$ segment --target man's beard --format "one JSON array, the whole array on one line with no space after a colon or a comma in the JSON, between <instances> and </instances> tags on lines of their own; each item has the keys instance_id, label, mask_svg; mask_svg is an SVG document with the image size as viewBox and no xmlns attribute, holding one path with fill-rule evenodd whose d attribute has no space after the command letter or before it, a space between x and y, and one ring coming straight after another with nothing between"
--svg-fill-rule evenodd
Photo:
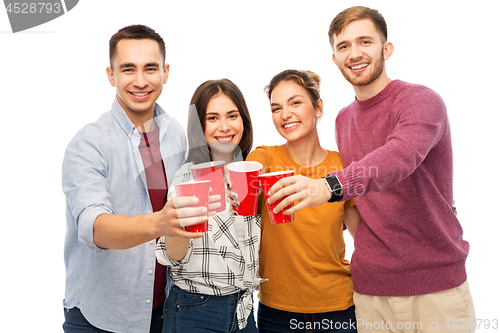
<instances>
[{"instance_id":1,"label":"man's beard","mask_svg":"<svg viewBox=\"0 0 500 333\"><path fill-rule=\"evenodd\" d=\"M380 58L374 62L370 62L369 66L373 66L371 69L371 73L359 75L352 77L352 73L351 73L349 68L340 67L341 72L346 79L348 81L354 86L364 86L368 85L377 79L382 73L384 69L383 50L382 51Z\"/></svg>"}]
</instances>

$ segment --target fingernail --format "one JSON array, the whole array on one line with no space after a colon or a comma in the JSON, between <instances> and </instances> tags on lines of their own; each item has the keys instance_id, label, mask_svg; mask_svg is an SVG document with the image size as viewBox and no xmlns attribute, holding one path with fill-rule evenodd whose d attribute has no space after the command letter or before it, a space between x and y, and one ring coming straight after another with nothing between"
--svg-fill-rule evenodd
<instances>
[{"instance_id":1,"label":"fingernail","mask_svg":"<svg viewBox=\"0 0 500 333\"><path fill-rule=\"evenodd\" d=\"M240 205L241 204L237 201L235 201L234 204L235 207L239 207Z\"/></svg>"},{"instance_id":2,"label":"fingernail","mask_svg":"<svg viewBox=\"0 0 500 333\"><path fill-rule=\"evenodd\" d=\"M238 199L238 195L237 194L233 194L232 196L233 200L237 200Z\"/></svg>"}]
</instances>

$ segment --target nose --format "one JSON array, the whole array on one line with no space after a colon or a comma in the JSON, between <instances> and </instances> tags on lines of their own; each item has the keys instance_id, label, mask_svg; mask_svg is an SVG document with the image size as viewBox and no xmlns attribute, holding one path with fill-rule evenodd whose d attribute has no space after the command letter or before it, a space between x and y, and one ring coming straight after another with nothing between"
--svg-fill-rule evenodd
<instances>
[{"instance_id":1,"label":"nose","mask_svg":"<svg viewBox=\"0 0 500 333\"><path fill-rule=\"evenodd\" d=\"M148 84L148 79L147 81L146 73L143 71L137 71L136 75L135 76L133 84L138 88L141 89L145 88Z\"/></svg>"},{"instance_id":2,"label":"nose","mask_svg":"<svg viewBox=\"0 0 500 333\"><path fill-rule=\"evenodd\" d=\"M282 120L286 120L285 121L291 118L293 114L292 113L290 109L291 108L285 107L282 109L281 116Z\"/></svg>"},{"instance_id":3,"label":"nose","mask_svg":"<svg viewBox=\"0 0 500 333\"><path fill-rule=\"evenodd\" d=\"M219 121L219 131L223 132L227 132L229 129L229 125L226 119L225 120L224 118Z\"/></svg>"},{"instance_id":4,"label":"nose","mask_svg":"<svg viewBox=\"0 0 500 333\"><path fill-rule=\"evenodd\" d=\"M349 57L351 61L352 62L358 60L359 60L362 58L362 54L361 50L357 45L353 44L350 49Z\"/></svg>"}]
</instances>

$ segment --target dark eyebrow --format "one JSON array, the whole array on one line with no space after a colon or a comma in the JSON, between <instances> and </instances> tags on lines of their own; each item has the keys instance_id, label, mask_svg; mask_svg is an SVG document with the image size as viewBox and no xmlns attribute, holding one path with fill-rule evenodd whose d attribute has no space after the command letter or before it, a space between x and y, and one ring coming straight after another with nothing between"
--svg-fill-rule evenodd
<instances>
[{"instance_id":1,"label":"dark eyebrow","mask_svg":"<svg viewBox=\"0 0 500 333\"><path fill-rule=\"evenodd\" d=\"M137 66L133 63L124 63L119 66L120 69L129 68L137 68ZM144 66L147 67L155 67L159 68L161 66L157 63L148 63Z\"/></svg>"},{"instance_id":2,"label":"dark eyebrow","mask_svg":"<svg viewBox=\"0 0 500 333\"><path fill-rule=\"evenodd\" d=\"M136 65L132 63L123 63L125 64L121 64L119 67L120 69L127 68L136 68Z\"/></svg>"},{"instance_id":3,"label":"dark eyebrow","mask_svg":"<svg viewBox=\"0 0 500 333\"><path fill-rule=\"evenodd\" d=\"M206 114L206 116L211 115L219 115L219 113L214 111L207 111ZM228 114L235 113L237 113L235 112L239 113L239 110L232 110L227 112Z\"/></svg>"}]
</instances>

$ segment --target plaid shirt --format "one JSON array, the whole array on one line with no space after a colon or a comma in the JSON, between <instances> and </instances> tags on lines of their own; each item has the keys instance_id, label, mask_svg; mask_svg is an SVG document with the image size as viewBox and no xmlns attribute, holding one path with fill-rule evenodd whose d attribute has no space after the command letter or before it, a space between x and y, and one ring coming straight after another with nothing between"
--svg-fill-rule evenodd
<instances>
[{"instance_id":1,"label":"plaid shirt","mask_svg":"<svg viewBox=\"0 0 500 333\"><path fill-rule=\"evenodd\" d=\"M237 308L238 324L241 330L246 326L247 320L253 306L252 296L254 292L264 280L259 277L259 254L261 235L261 224L260 215L248 216L234 216L227 210L209 218L209 228L202 238L191 239L189 248L184 258L179 261L174 261L168 257L165 248L165 240L162 236L157 244L156 251L157 258L160 263L171 267L172 283L186 291L218 296L233 294L241 291L245 291L238 303ZM191 171L192 162L183 165L175 175L168 195L169 199L175 195L175 184L187 182L193 179ZM236 239L235 223L244 223L245 236L243 240Z\"/></svg>"}]
</instances>

